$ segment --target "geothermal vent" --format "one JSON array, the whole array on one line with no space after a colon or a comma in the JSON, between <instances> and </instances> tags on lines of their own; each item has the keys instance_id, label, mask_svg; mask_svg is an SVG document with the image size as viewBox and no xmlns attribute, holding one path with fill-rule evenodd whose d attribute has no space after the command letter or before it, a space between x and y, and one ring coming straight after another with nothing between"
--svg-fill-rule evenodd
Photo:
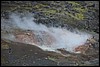
<instances>
[{"instance_id":1,"label":"geothermal vent","mask_svg":"<svg viewBox=\"0 0 100 67\"><path fill-rule=\"evenodd\" d=\"M9 33L6 33L2 34L2 38L11 40L12 41L24 43L34 45L41 48L41 49L49 51L56 51L58 49L63 49L70 52L81 52L87 49L87 48L90 44L91 43L87 43L87 39L91 39L92 36L90 34L83 32L78 32L80 31L74 32L76 31L72 32L71 31L64 28L54 27L48 27L42 24L37 24L34 22L34 18L31 15L31 14L25 16L23 15L21 16L20 14L16 14L14 13L10 15L9 18L10 19L2 19L1 22L1 27L2 31L5 31L3 32L7 31Z\"/></svg>"}]
</instances>

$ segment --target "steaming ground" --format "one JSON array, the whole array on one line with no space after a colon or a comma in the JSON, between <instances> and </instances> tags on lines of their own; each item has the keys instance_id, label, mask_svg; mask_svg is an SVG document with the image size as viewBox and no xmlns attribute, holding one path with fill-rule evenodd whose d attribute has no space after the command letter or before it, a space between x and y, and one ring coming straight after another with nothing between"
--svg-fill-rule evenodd
<instances>
[{"instance_id":1,"label":"steaming ground","mask_svg":"<svg viewBox=\"0 0 100 67\"><path fill-rule=\"evenodd\" d=\"M6 31L9 33L7 34L1 34L2 36L2 38L7 39L14 41L16 41L16 40L12 32L16 29L29 30L31 30L38 31L34 33L37 35L37 34L42 37L42 35L43 34L39 33L39 31L43 31L47 32L51 35L56 39L51 45L47 44L45 44L45 41L43 41L44 43L41 45L36 45L39 47L44 50L51 51L56 51L58 49L64 48L66 50L72 52L74 52L74 49L80 45L84 45L86 43L87 39L91 38L91 35L87 33L83 32L79 32L78 29L76 32L76 30L73 32L72 32L68 30L67 29L67 28L48 27L42 24L36 24L34 21L34 19L31 14L26 15L22 15L14 13L10 15L9 14L9 19L2 19L1 22L1 30L5 32ZM33 42L32 45L35 45Z\"/></svg>"}]
</instances>

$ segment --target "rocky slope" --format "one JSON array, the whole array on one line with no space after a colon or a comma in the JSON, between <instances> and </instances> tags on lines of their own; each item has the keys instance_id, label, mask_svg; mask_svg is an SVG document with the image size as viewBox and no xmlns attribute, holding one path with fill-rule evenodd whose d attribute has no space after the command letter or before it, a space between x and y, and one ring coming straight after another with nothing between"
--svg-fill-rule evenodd
<instances>
[{"instance_id":1,"label":"rocky slope","mask_svg":"<svg viewBox=\"0 0 100 67\"><path fill-rule=\"evenodd\" d=\"M43 51L40 49L36 47L31 45L14 42L7 40L2 39L1 42L1 62L2 66L22 66L57 66L90 66L90 65L94 66L98 66L99 64L99 37L98 39L99 33L99 2L97 1L1 1L1 19L4 18L8 19L9 18L8 15L13 12L17 12L27 14L27 13L31 13L34 14L35 20L36 23L40 23L44 24L49 27L52 26L57 27L61 26L62 27L66 27L70 30L72 30L75 28L79 29L79 30L88 32L92 34L93 34L94 38L96 41L96 43L92 44L91 48L86 52L86 55L82 54L71 54L67 52L66 51L67 55L65 57L57 53L51 52L47 52ZM1 34L5 34L4 33L1 27ZM64 53L64 50L63 52Z\"/></svg>"}]
</instances>

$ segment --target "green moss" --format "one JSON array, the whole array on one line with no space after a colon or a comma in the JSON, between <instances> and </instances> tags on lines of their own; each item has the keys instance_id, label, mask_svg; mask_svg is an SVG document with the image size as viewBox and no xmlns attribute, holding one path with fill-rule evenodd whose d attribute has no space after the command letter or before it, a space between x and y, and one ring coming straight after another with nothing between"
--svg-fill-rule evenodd
<instances>
[{"instance_id":1,"label":"green moss","mask_svg":"<svg viewBox=\"0 0 100 67\"><path fill-rule=\"evenodd\" d=\"M80 8L72 8L75 10L79 12L85 12L89 9L85 8L83 8L85 9L78 7Z\"/></svg>"},{"instance_id":2,"label":"green moss","mask_svg":"<svg viewBox=\"0 0 100 67\"><path fill-rule=\"evenodd\" d=\"M5 60L2 56L1 58L1 64L4 64L5 62Z\"/></svg>"},{"instance_id":3,"label":"green moss","mask_svg":"<svg viewBox=\"0 0 100 67\"><path fill-rule=\"evenodd\" d=\"M55 14L56 12L56 10L48 10L44 12L49 13Z\"/></svg>"},{"instance_id":4,"label":"green moss","mask_svg":"<svg viewBox=\"0 0 100 67\"><path fill-rule=\"evenodd\" d=\"M84 19L84 15L81 13L75 13L75 17L73 14L67 12L65 13L75 19L79 20L83 20Z\"/></svg>"},{"instance_id":5,"label":"green moss","mask_svg":"<svg viewBox=\"0 0 100 67\"><path fill-rule=\"evenodd\" d=\"M23 7L23 9L28 10L32 10L32 7Z\"/></svg>"},{"instance_id":6,"label":"green moss","mask_svg":"<svg viewBox=\"0 0 100 67\"><path fill-rule=\"evenodd\" d=\"M53 9L49 9L41 11L42 12L46 15L46 16L56 14L57 11Z\"/></svg>"},{"instance_id":7,"label":"green moss","mask_svg":"<svg viewBox=\"0 0 100 67\"><path fill-rule=\"evenodd\" d=\"M56 58L54 57L48 57L49 60L56 61Z\"/></svg>"},{"instance_id":8,"label":"green moss","mask_svg":"<svg viewBox=\"0 0 100 67\"><path fill-rule=\"evenodd\" d=\"M9 45L7 44L3 45L1 45L1 48L4 49L9 49Z\"/></svg>"},{"instance_id":9,"label":"green moss","mask_svg":"<svg viewBox=\"0 0 100 67\"><path fill-rule=\"evenodd\" d=\"M11 10L9 11L13 11L17 10L18 7L11 7Z\"/></svg>"},{"instance_id":10,"label":"green moss","mask_svg":"<svg viewBox=\"0 0 100 67\"><path fill-rule=\"evenodd\" d=\"M73 5L73 6L80 5L80 4L73 1L69 1L67 2Z\"/></svg>"},{"instance_id":11,"label":"green moss","mask_svg":"<svg viewBox=\"0 0 100 67\"><path fill-rule=\"evenodd\" d=\"M75 13L74 19L75 18L78 20L83 20L84 19L84 15L81 13Z\"/></svg>"},{"instance_id":12,"label":"green moss","mask_svg":"<svg viewBox=\"0 0 100 67\"><path fill-rule=\"evenodd\" d=\"M37 9L38 9L43 7L48 5L40 4L38 4L33 7Z\"/></svg>"},{"instance_id":13,"label":"green moss","mask_svg":"<svg viewBox=\"0 0 100 67\"><path fill-rule=\"evenodd\" d=\"M81 4L73 1L68 1L68 3L72 4L72 8L71 9L74 10L74 11L72 11L73 13L69 13L66 11L66 14L77 20L84 20L85 17L84 13L88 11L88 9L83 7ZM77 13L74 12L74 11L77 11ZM74 13L74 14L73 14Z\"/></svg>"},{"instance_id":14,"label":"green moss","mask_svg":"<svg viewBox=\"0 0 100 67\"><path fill-rule=\"evenodd\" d=\"M85 16L84 14L86 12L89 10L87 8L83 8L83 6L81 6L82 5L76 2L73 2L73 1L68 1L68 3L71 3L72 4L72 8L70 9L75 10L69 13L66 11L66 14L69 15L71 17L77 20L84 20ZM77 11L77 13L74 12L74 11ZM76 7L77 6L77 7ZM72 13L73 12L73 13ZM74 13L74 14L73 14Z\"/></svg>"},{"instance_id":15,"label":"green moss","mask_svg":"<svg viewBox=\"0 0 100 67\"><path fill-rule=\"evenodd\" d=\"M88 4L89 6L93 5L93 2L89 2Z\"/></svg>"}]
</instances>

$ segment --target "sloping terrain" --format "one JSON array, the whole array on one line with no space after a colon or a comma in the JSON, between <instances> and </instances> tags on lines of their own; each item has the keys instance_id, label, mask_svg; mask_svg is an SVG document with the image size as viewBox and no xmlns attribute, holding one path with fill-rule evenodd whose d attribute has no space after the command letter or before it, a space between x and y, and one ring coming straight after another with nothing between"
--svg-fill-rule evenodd
<instances>
[{"instance_id":1,"label":"sloping terrain","mask_svg":"<svg viewBox=\"0 0 100 67\"><path fill-rule=\"evenodd\" d=\"M1 39L1 65L4 66L98 66L99 64L99 2L97 1L60 1L24 1L1 1L1 19L9 19L8 15L11 13L15 12L22 13L26 15L29 13L34 14L34 16L35 20L34 20L37 24L41 23L47 26L48 27L52 27L50 26L57 27L66 28L72 31L73 31L73 29L77 28L78 30L87 32L93 35L94 39L96 42L92 44L86 52L86 54L78 54L70 53L60 49L58 50L62 52L61 54L50 51L44 51L37 47L33 45L23 43L15 42L9 40L3 39ZM5 31L2 26L1 30L1 34L4 35L9 33L9 31ZM19 30L15 32L19 32L20 29L17 29ZM11 26L10 23L9 26Z\"/></svg>"}]
</instances>

